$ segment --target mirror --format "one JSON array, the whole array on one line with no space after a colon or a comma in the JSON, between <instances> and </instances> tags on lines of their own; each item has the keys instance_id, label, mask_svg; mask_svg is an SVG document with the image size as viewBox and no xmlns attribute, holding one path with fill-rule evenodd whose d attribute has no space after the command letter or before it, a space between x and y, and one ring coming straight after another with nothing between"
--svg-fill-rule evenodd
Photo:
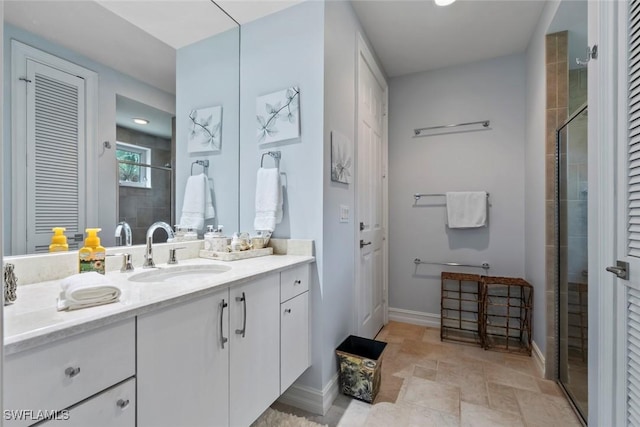
<instances>
[{"instance_id":1,"label":"mirror","mask_svg":"<svg viewBox=\"0 0 640 427\"><path fill-rule=\"evenodd\" d=\"M27 1L10 0L4 2L4 97L3 174L4 255L47 252L52 226L65 226L71 249L82 243L83 228L98 226L104 247L116 244L115 229L119 221L128 221L134 232L134 242L139 242L152 221L162 220L172 225L180 221L185 187L190 174L207 173L215 216L206 220L206 224L223 224L228 231L238 230L239 92L239 26L214 3L208 0L150 2L146 1ZM133 165L126 171L117 156L134 163L149 164L151 168ZM133 124L133 118L149 120L147 125ZM204 140L203 133L212 130L216 134ZM203 168L193 162L209 163Z\"/></svg>"}]
</instances>

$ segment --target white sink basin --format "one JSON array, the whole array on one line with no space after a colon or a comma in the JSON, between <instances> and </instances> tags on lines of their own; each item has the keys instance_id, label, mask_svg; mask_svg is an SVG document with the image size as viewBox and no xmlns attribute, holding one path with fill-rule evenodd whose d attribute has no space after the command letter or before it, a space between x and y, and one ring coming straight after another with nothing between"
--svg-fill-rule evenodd
<instances>
[{"instance_id":1,"label":"white sink basin","mask_svg":"<svg viewBox=\"0 0 640 427\"><path fill-rule=\"evenodd\" d=\"M151 270L142 272L129 277L129 281L146 283L153 282L161 282L188 281L202 279L212 275L223 273L229 271L232 267L224 265L189 265L185 266L178 266L174 267L158 268Z\"/></svg>"}]
</instances>

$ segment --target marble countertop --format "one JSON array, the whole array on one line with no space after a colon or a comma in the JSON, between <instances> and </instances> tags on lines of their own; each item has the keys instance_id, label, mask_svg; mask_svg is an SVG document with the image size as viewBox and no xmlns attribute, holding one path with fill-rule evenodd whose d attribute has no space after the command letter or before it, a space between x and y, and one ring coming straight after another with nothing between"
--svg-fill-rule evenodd
<instances>
[{"instance_id":1,"label":"marble countertop","mask_svg":"<svg viewBox=\"0 0 640 427\"><path fill-rule=\"evenodd\" d=\"M9 355L135 316L170 305L202 296L212 292L239 284L300 265L314 262L314 256L296 255L274 255L237 261L230 263L219 261L197 258L180 261L178 266L197 265L224 265L232 268L228 271L213 275L196 282L192 281L167 283L163 282L143 283L128 281L129 277L147 270L139 268L130 273L111 272L106 275L123 290L119 302L80 310L57 312L56 301L61 289L58 280L48 281L18 287L18 298L15 303L4 308L4 354ZM157 264L159 268L173 267L166 264Z\"/></svg>"}]
</instances>

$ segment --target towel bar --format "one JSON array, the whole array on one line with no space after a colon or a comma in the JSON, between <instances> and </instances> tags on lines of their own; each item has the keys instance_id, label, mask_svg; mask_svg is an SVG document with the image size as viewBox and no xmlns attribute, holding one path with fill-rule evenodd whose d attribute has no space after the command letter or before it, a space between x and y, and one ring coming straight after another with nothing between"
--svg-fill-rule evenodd
<instances>
[{"instance_id":1,"label":"towel bar","mask_svg":"<svg viewBox=\"0 0 640 427\"><path fill-rule=\"evenodd\" d=\"M431 262L423 261L419 258L415 258L413 262L417 265L423 264L432 265L453 266L460 267L482 268L487 272L490 268L490 264L485 262L480 265L474 264L467 264L452 262Z\"/></svg>"},{"instance_id":2,"label":"towel bar","mask_svg":"<svg viewBox=\"0 0 640 427\"><path fill-rule=\"evenodd\" d=\"M415 193L413 196L416 202L421 198L423 197L427 197L440 196L445 197L446 195L446 193ZM486 195L488 199L490 194L488 191L486 194Z\"/></svg>"}]
</instances>

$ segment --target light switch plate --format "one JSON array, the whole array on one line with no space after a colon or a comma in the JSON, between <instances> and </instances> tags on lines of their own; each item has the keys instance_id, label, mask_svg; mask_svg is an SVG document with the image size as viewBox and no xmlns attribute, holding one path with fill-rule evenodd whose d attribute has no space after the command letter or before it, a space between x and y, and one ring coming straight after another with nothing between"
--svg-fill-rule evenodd
<instances>
[{"instance_id":1,"label":"light switch plate","mask_svg":"<svg viewBox=\"0 0 640 427\"><path fill-rule=\"evenodd\" d=\"M339 222L342 223L348 223L349 221L350 214L350 210L349 206L341 205L340 206L340 211Z\"/></svg>"}]
</instances>

